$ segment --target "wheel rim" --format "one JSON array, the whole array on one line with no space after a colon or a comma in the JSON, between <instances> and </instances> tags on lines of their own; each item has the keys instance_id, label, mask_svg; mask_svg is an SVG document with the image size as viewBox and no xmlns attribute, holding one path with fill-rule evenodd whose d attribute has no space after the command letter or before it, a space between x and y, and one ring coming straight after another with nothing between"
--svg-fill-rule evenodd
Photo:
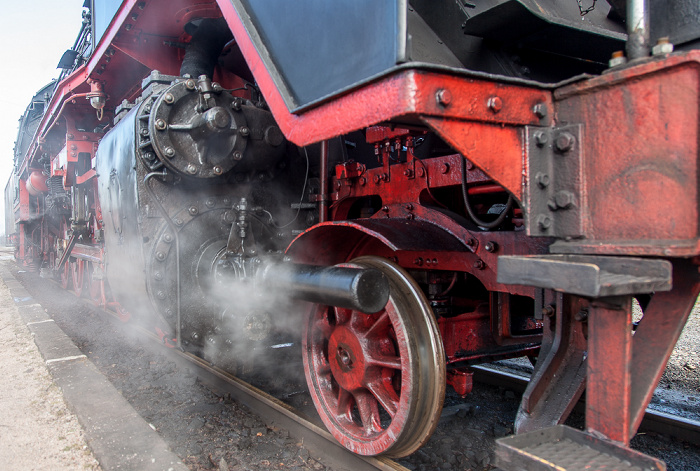
<instances>
[{"instance_id":1,"label":"wheel rim","mask_svg":"<svg viewBox=\"0 0 700 471\"><path fill-rule=\"evenodd\" d=\"M72 273L71 264L68 260L64 264L63 268L60 273L60 281L62 289L69 289L72 284Z\"/></svg>"},{"instance_id":2,"label":"wheel rim","mask_svg":"<svg viewBox=\"0 0 700 471\"><path fill-rule=\"evenodd\" d=\"M81 297L83 291L84 273L84 260L77 260L71 263L72 278L73 284L73 289L77 297Z\"/></svg>"},{"instance_id":3,"label":"wheel rim","mask_svg":"<svg viewBox=\"0 0 700 471\"><path fill-rule=\"evenodd\" d=\"M106 306L106 301L104 279L94 279L95 264L91 262L88 262L87 269L87 282L89 294L90 298L99 306Z\"/></svg>"},{"instance_id":4,"label":"wheel rim","mask_svg":"<svg viewBox=\"0 0 700 471\"><path fill-rule=\"evenodd\" d=\"M407 273L395 264L377 257L360 257L345 266L378 268L390 281L391 295L386 308L372 315L346 309L317 306L308 317L303 340L305 373L311 394L321 418L334 437L347 448L361 455L384 454L395 457L405 456L417 450L432 434L439 418L444 398L445 380L445 363L444 351L437 326L425 296Z\"/></svg>"}]
</instances>

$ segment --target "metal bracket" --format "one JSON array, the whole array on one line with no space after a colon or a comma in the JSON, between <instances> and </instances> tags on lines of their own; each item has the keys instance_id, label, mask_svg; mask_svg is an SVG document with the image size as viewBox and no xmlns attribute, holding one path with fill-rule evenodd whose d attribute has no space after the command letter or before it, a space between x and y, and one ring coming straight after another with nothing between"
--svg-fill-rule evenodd
<instances>
[{"instance_id":1,"label":"metal bracket","mask_svg":"<svg viewBox=\"0 0 700 471\"><path fill-rule=\"evenodd\" d=\"M528 211L527 232L529 236L551 236L569 239L582 237L584 233L582 211L583 206L582 183L582 152L581 147L582 125L569 125L555 128L525 127L528 146L528 183L525 196L525 201Z\"/></svg>"}]
</instances>

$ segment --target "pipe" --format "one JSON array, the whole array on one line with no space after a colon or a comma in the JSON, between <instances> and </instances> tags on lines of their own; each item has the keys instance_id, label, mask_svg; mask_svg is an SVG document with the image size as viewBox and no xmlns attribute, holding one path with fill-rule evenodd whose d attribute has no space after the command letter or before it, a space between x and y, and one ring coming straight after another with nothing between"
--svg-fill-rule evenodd
<instances>
[{"instance_id":1,"label":"pipe","mask_svg":"<svg viewBox=\"0 0 700 471\"><path fill-rule=\"evenodd\" d=\"M649 0L627 0L626 19L628 35L628 39L626 45L626 54L629 61L633 60L648 57L650 52L650 30L649 7Z\"/></svg>"},{"instance_id":2,"label":"pipe","mask_svg":"<svg viewBox=\"0 0 700 471\"><path fill-rule=\"evenodd\" d=\"M224 18L208 19L203 19L197 28L192 34L192 38L185 49L185 53L180 70L180 76L188 75L193 78L197 78L202 75L212 78L219 57L224 47L233 37L231 32Z\"/></svg>"},{"instance_id":3,"label":"pipe","mask_svg":"<svg viewBox=\"0 0 700 471\"><path fill-rule=\"evenodd\" d=\"M328 212L328 174L329 152L329 141L327 140L321 141L320 170L320 177L319 223L327 222Z\"/></svg>"},{"instance_id":4,"label":"pipe","mask_svg":"<svg viewBox=\"0 0 700 471\"><path fill-rule=\"evenodd\" d=\"M258 275L259 282L265 289L284 292L288 296L294 299L355 310L371 314L381 311L386 305L389 299L390 289L388 280L382 272L376 269L365 269L337 266L323 267L298 264L280 264L266 266Z\"/></svg>"}]
</instances>

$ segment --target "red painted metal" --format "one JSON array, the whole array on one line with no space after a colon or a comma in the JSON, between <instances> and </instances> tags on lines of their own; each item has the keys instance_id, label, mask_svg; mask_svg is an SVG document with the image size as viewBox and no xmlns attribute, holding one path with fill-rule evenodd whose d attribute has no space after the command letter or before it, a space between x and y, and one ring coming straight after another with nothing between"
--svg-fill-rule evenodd
<instances>
[{"instance_id":1,"label":"red painted metal","mask_svg":"<svg viewBox=\"0 0 700 471\"><path fill-rule=\"evenodd\" d=\"M700 253L700 209L697 197L699 176L698 159L700 152L700 51L696 50L651 61L559 89L555 92L557 121L584 124L582 148L583 178L582 207L585 211L585 239L554 244L552 251L565 252L689 257Z\"/></svg>"},{"instance_id":2,"label":"red painted metal","mask_svg":"<svg viewBox=\"0 0 700 471\"><path fill-rule=\"evenodd\" d=\"M586 428L601 434L612 440L628 445L629 439L631 385L632 325L632 300L630 296L608 300L595 300L589 305L588 326L587 384L586 395Z\"/></svg>"}]
</instances>

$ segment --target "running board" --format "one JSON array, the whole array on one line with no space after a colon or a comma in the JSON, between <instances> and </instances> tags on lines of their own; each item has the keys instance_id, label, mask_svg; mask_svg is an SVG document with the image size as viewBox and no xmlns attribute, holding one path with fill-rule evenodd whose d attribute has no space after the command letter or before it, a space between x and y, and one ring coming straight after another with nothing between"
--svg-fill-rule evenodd
<instances>
[{"instance_id":1,"label":"running board","mask_svg":"<svg viewBox=\"0 0 700 471\"><path fill-rule=\"evenodd\" d=\"M549 428L503 438L496 441L496 466L503 471L578 471L582 470L649 471L666 471L666 466L664 462L610 441L597 438L590 434L562 425L557 425Z\"/></svg>"}]
</instances>

